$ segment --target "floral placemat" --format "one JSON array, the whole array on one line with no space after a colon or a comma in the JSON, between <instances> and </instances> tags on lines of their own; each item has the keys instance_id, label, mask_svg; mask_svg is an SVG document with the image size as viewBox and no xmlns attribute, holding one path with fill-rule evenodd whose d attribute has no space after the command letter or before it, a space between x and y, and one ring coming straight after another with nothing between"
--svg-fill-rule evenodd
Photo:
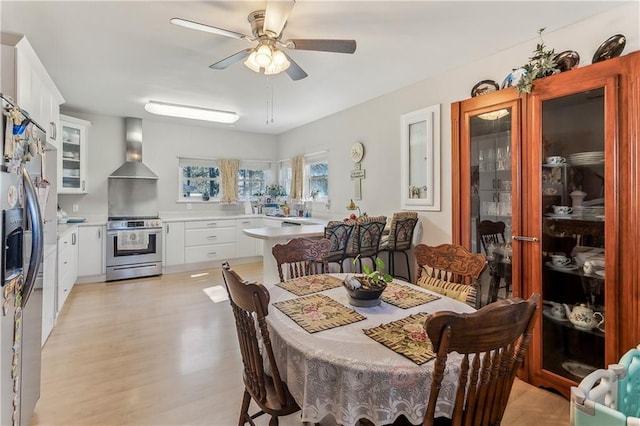
<instances>
[{"instance_id":1,"label":"floral placemat","mask_svg":"<svg viewBox=\"0 0 640 426\"><path fill-rule=\"evenodd\" d=\"M326 295L315 294L307 296L280 302L273 303L273 306L280 310L305 330L310 333L313 333L356 322L366 319L363 315L337 302Z\"/></svg>"},{"instance_id":2,"label":"floral placemat","mask_svg":"<svg viewBox=\"0 0 640 426\"><path fill-rule=\"evenodd\" d=\"M327 275L311 275L302 277L276 284L278 286L298 296L303 296L342 286L342 280L338 278Z\"/></svg>"},{"instance_id":3,"label":"floral placemat","mask_svg":"<svg viewBox=\"0 0 640 426\"><path fill-rule=\"evenodd\" d=\"M431 343L427 336L424 326L425 321L430 314L426 313L420 313L372 328L363 330L366 335L397 353L401 354L419 365L420 365L436 357Z\"/></svg>"},{"instance_id":4,"label":"floral placemat","mask_svg":"<svg viewBox=\"0 0 640 426\"><path fill-rule=\"evenodd\" d=\"M394 283L389 283L382 294L382 300L388 303L403 309L408 309L423 304L440 299L441 297L413 289L407 286Z\"/></svg>"}]
</instances>

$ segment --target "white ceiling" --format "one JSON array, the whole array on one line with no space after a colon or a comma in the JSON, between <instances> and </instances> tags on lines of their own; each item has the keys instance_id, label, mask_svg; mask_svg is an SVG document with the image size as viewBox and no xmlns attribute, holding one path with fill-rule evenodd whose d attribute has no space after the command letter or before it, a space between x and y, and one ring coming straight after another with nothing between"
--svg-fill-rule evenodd
<instances>
[{"instance_id":1,"label":"white ceiling","mask_svg":"<svg viewBox=\"0 0 640 426\"><path fill-rule=\"evenodd\" d=\"M449 1L324 1L298 0L289 17L283 38L340 38L357 40L357 49L354 55L293 50L287 52L310 76L294 83L284 72L271 78L253 72L239 62L224 70L211 70L209 65L253 44L244 41L170 25L169 18L179 17L251 35L247 16L251 11L265 8L266 1L70 1L16 1L0 0L1 31L25 34L66 100L65 109L98 114L152 118L143 108L144 102L151 100L236 111L241 117L234 125L210 124L216 127L263 133L278 134L520 43L536 39L538 28L546 27L548 32L619 5L612 1L533 1L471 2ZM266 124L270 84L273 88L274 122Z\"/></svg>"}]
</instances>

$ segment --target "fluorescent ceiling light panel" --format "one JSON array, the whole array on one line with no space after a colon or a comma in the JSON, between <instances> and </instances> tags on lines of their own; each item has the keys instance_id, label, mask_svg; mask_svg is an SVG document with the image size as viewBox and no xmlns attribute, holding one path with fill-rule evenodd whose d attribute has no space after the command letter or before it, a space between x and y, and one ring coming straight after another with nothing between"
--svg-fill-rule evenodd
<instances>
[{"instance_id":1,"label":"fluorescent ceiling light panel","mask_svg":"<svg viewBox=\"0 0 640 426\"><path fill-rule=\"evenodd\" d=\"M146 111L154 114L193 119L210 121L224 123L234 123L239 119L239 115L234 112L225 111L189 106L152 101L149 101L145 106Z\"/></svg>"}]
</instances>

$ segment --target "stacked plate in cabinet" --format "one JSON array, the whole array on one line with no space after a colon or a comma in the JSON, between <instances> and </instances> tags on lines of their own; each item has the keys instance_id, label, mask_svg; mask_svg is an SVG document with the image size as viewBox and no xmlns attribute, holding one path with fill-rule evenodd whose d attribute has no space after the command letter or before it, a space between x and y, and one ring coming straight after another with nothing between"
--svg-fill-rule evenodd
<instances>
[{"instance_id":1,"label":"stacked plate in cabinet","mask_svg":"<svg viewBox=\"0 0 640 426\"><path fill-rule=\"evenodd\" d=\"M576 153L569 155L568 159L570 164L575 165L596 165L604 163L604 151L590 151L586 152L582 152Z\"/></svg>"}]
</instances>

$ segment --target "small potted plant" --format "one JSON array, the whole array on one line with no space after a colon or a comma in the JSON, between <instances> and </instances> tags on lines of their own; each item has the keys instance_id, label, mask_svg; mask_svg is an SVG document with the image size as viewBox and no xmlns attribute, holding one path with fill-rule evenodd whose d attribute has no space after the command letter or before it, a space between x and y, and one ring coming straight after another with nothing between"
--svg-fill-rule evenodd
<instances>
[{"instance_id":1,"label":"small potted plant","mask_svg":"<svg viewBox=\"0 0 640 426\"><path fill-rule=\"evenodd\" d=\"M355 306L375 306L381 303L381 296L388 283L394 279L391 275L380 272L385 266L383 262L380 258L375 258L375 269L373 270L367 265L362 265L362 274L355 274L351 276L347 275L343 282L349 296L349 303ZM359 258L359 255L351 261L354 267Z\"/></svg>"}]
</instances>

